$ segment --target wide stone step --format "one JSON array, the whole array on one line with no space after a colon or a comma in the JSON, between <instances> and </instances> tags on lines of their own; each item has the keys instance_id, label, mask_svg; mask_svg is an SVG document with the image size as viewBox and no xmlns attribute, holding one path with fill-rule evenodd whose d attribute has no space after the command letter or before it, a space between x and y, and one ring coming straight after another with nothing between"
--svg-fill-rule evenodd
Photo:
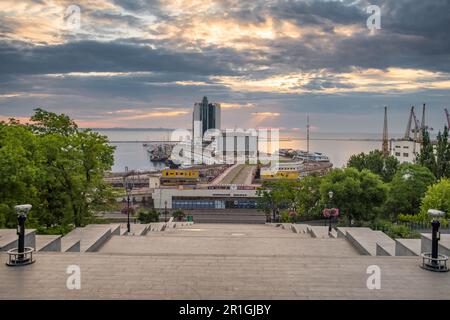
<instances>
[{"instance_id":1,"label":"wide stone step","mask_svg":"<svg viewBox=\"0 0 450 320\"><path fill-rule=\"evenodd\" d=\"M450 257L450 234L441 234L441 236L438 249L439 253L447 256ZM432 242L432 235L427 233L423 233L422 235L421 233L421 252L431 252Z\"/></svg>"},{"instance_id":2,"label":"wide stone step","mask_svg":"<svg viewBox=\"0 0 450 320\"><path fill-rule=\"evenodd\" d=\"M307 256L290 257L198 255L155 255L138 256L134 255L88 254L68 254L40 253L35 264L31 268L23 269L0 267L0 299L155 299L197 299L201 300L212 299L224 300L237 299L247 300L312 299L318 300L339 299L436 299L446 299L450 290L449 274L439 274L425 271L418 267L418 257L373 257L365 256L339 257ZM68 265L77 264L82 268L82 290L67 290L65 284L68 276L65 272ZM367 285L367 267L371 265L378 265L382 271L381 290L368 290ZM0 254L0 264L4 266L7 256ZM124 238L144 239L147 237L119 237ZM335 238L327 241L336 242ZM162 274L171 275L164 278ZM315 242L321 239L310 239Z\"/></svg>"},{"instance_id":3,"label":"wide stone step","mask_svg":"<svg viewBox=\"0 0 450 320\"><path fill-rule=\"evenodd\" d=\"M313 239L314 238L330 238L330 236L328 233L329 226L308 226L307 230Z\"/></svg>"},{"instance_id":4,"label":"wide stone step","mask_svg":"<svg viewBox=\"0 0 450 320\"><path fill-rule=\"evenodd\" d=\"M36 238L36 251L47 252L61 252L61 235L37 235Z\"/></svg>"},{"instance_id":5,"label":"wide stone step","mask_svg":"<svg viewBox=\"0 0 450 320\"><path fill-rule=\"evenodd\" d=\"M347 236L347 230L362 230L371 231L371 229L366 227L338 227L336 228L337 232L337 237L340 238L346 238Z\"/></svg>"},{"instance_id":6,"label":"wide stone step","mask_svg":"<svg viewBox=\"0 0 450 320\"><path fill-rule=\"evenodd\" d=\"M73 236L67 237L65 236L61 238L61 252L80 252L81 244L81 239Z\"/></svg>"},{"instance_id":7,"label":"wide stone step","mask_svg":"<svg viewBox=\"0 0 450 320\"><path fill-rule=\"evenodd\" d=\"M345 232L347 240L363 255L369 255L373 256L380 255L395 255L395 241L381 231L374 231L370 229L366 228L352 228L351 227L347 228L338 230L339 233Z\"/></svg>"},{"instance_id":8,"label":"wide stone step","mask_svg":"<svg viewBox=\"0 0 450 320\"><path fill-rule=\"evenodd\" d=\"M150 226L150 224L130 224L130 235L139 236L145 235L147 233L148 229ZM127 235L127 224L125 223L126 224L121 224L120 227L121 232L119 233L122 235Z\"/></svg>"},{"instance_id":9,"label":"wide stone step","mask_svg":"<svg viewBox=\"0 0 450 320\"><path fill-rule=\"evenodd\" d=\"M18 248L18 237L16 229L0 229L0 251L7 251L14 248ZM29 247L36 248L36 229L25 229L25 247Z\"/></svg>"},{"instance_id":10,"label":"wide stone step","mask_svg":"<svg viewBox=\"0 0 450 320\"><path fill-rule=\"evenodd\" d=\"M152 232L157 232L164 231L165 227L165 223L163 222L158 222L154 223L150 223L147 231L147 235Z\"/></svg>"},{"instance_id":11,"label":"wide stone step","mask_svg":"<svg viewBox=\"0 0 450 320\"><path fill-rule=\"evenodd\" d=\"M195 223L231 223L266 224L266 217L265 213L256 211L227 211L223 210L209 211L204 211L184 212L188 215L191 215Z\"/></svg>"},{"instance_id":12,"label":"wide stone step","mask_svg":"<svg viewBox=\"0 0 450 320\"><path fill-rule=\"evenodd\" d=\"M77 228L73 230L62 238L62 252L92 252L96 251L113 235L120 235L120 224L92 224L81 228Z\"/></svg>"},{"instance_id":13,"label":"wide stone step","mask_svg":"<svg viewBox=\"0 0 450 320\"><path fill-rule=\"evenodd\" d=\"M421 252L421 239L395 239L395 256L419 256Z\"/></svg>"}]
</instances>

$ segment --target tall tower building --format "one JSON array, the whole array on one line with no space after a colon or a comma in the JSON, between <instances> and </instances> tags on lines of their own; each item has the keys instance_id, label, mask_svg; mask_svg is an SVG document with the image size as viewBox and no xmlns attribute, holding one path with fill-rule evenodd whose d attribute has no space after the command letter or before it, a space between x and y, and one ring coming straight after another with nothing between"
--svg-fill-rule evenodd
<instances>
[{"instance_id":1,"label":"tall tower building","mask_svg":"<svg viewBox=\"0 0 450 320\"><path fill-rule=\"evenodd\" d=\"M209 103L207 97L203 97L202 102L194 104L193 117L192 129L194 138L201 138L208 129L221 129L221 109L220 104L216 103Z\"/></svg>"}]
</instances>

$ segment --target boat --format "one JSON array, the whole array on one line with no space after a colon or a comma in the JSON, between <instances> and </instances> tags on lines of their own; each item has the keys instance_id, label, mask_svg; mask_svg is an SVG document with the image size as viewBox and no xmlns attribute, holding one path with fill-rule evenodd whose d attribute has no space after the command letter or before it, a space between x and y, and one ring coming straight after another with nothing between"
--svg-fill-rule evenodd
<instances>
[{"instance_id":1,"label":"boat","mask_svg":"<svg viewBox=\"0 0 450 320\"><path fill-rule=\"evenodd\" d=\"M154 145L151 145L147 150L148 155L149 153L150 161L155 162L163 162L169 159L171 155L173 147L173 145L167 144L158 144Z\"/></svg>"},{"instance_id":2,"label":"boat","mask_svg":"<svg viewBox=\"0 0 450 320\"><path fill-rule=\"evenodd\" d=\"M330 162L330 161L329 157L319 152L308 153L308 152L301 150L296 150L293 154L293 159L295 160L299 160L313 162Z\"/></svg>"}]
</instances>

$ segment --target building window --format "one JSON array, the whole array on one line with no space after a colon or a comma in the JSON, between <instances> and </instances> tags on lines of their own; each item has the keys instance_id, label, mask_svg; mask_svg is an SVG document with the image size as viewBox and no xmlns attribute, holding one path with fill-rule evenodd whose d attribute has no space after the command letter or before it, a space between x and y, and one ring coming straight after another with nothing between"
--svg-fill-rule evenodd
<instances>
[{"instance_id":1,"label":"building window","mask_svg":"<svg viewBox=\"0 0 450 320\"><path fill-rule=\"evenodd\" d=\"M400 152L396 152L395 155L395 156L400 157L401 155L401 153Z\"/></svg>"},{"instance_id":2,"label":"building window","mask_svg":"<svg viewBox=\"0 0 450 320\"><path fill-rule=\"evenodd\" d=\"M409 157L409 153L403 153L403 157Z\"/></svg>"}]
</instances>

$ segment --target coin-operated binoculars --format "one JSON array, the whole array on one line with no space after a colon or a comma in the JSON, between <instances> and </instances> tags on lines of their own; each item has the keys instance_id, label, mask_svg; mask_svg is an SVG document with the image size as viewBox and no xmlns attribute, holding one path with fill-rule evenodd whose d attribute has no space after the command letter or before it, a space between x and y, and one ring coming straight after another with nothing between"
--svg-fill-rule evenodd
<instances>
[{"instance_id":1,"label":"coin-operated binoculars","mask_svg":"<svg viewBox=\"0 0 450 320\"><path fill-rule=\"evenodd\" d=\"M28 212L31 210L32 206L28 204L23 205L14 206L18 217L18 227L17 231L18 239L18 248L15 248L8 251L9 259L6 264L9 266L21 266L30 264L36 262L33 258L33 253L34 249L29 247L25 247L25 222L27 218Z\"/></svg>"},{"instance_id":2,"label":"coin-operated binoculars","mask_svg":"<svg viewBox=\"0 0 450 320\"><path fill-rule=\"evenodd\" d=\"M426 252L421 254L423 259L422 268L432 271L439 272L445 272L449 271L447 264L448 257L444 255L438 253L440 234L439 230L440 226L440 222L438 218L445 216L445 212L433 209L428 210L428 215L433 218L431 223L432 227L432 243L431 252Z\"/></svg>"}]
</instances>

